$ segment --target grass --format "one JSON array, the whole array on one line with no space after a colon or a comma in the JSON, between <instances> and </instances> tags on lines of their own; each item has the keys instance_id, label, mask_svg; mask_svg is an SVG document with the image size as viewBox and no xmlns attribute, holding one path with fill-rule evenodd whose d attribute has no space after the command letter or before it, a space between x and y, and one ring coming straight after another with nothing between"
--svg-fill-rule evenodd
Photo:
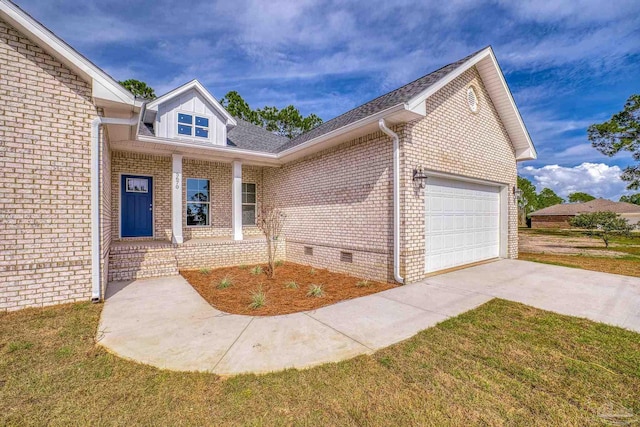
<instances>
[{"instance_id":1,"label":"grass","mask_svg":"<svg viewBox=\"0 0 640 427\"><path fill-rule=\"evenodd\" d=\"M276 260L274 264L275 264L276 267L279 267L284 265L284 261L280 260Z\"/></svg>"},{"instance_id":2,"label":"grass","mask_svg":"<svg viewBox=\"0 0 640 427\"><path fill-rule=\"evenodd\" d=\"M605 257L599 256L571 255L543 254L535 253L523 253L521 252L518 259L568 267L579 268L594 271L640 277L640 257L630 255L618 258Z\"/></svg>"},{"instance_id":3,"label":"grass","mask_svg":"<svg viewBox=\"0 0 640 427\"><path fill-rule=\"evenodd\" d=\"M477 309L448 320L405 341L375 353L336 364L328 364L306 370L291 370L262 376L246 375L223 379L211 374L170 372L120 359L93 344L101 307L84 303L0 314L0 425L256 425L427 425L448 426L471 425L604 425L597 412L606 406L623 407L640 415L640 334L572 317L567 317L500 300L493 300Z\"/></svg>"},{"instance_id":4,"label":"grass","mask_svg":"<svg viewBox=\"0 0 640 427\"><path fill-rule=\"evenodd\" d=\"M361 280L356 283L356 287L367 287L371 286L371 282L368 280Z\"/></svg>"},{"instance_id":5,"label":"grass","mask_svg":"<svg viewBox=\"0 0 640 427\"><path fill-rule=\"evenodd\" d=\"M322 286L320 285L315 284L311 284L308 289L308 291L306 295L309 297L321 297L325 295L325 293Z\"/></svg>"},{"instance_id":6,"label":"grass","mask_svg":"<svg viewBox=\"0 0 640 427\"><path fill-rule=\"evenodd\" d=\"M602 248L604 248L604 244L600 238L596 236L590 236L588 232L577 230L555 229L536 228L536 229L527 228L519 227L519 233L522 233L538 235L561 236L572 237L592 237L594 240L602 243ZM611 237L611 244L626 245L640 245L640 231L635 231L629 236L619 235Z\"/></svg>"},{"instance_id":7,"label":"grass","mask_svg":"<svg viewBox=\"0 0 640 427\"><path fill-rule=\"evenodd\" d=\"M204 268L200 268L199 271L201 274L208 275L211 273L211 269L210 268L202 267Z\"/></svg>"},{"instance_id":8,"label":"grass","mask_svg":"<svg viewBox=\"0 0 640 427\"><path fill-rule=\"evenodd\" d=\"M284 284L285 288L290 289L297 289L299 288L298 284L294 281L289 281Z\"/></svg>"},{"instance_id":9,"label":"grass","mask_svg":"<svg viewBox=\"0 0 640 427\"><path fill-rule=\"evenodd\" d=\"M218 289L225 289L230 287L233 285L233 281L232 280L229 276L225 276L225 277L221 279L217 286Z\"/></svg>"},{"instance_id":10,"label":"grass","mask_svg":"<svg viewBox=\"0 0 640 427\"><path fill-rule=\"evenodd\" d=\"M254 266L250 271L251 274L256 276L262 274L264 270L263 269L261 266Z\"/></svg>"},{"instance_id":11,"label":"grass","mask_svg":"<svg viewBox=\"0 0 640 427\"><path fill-rule=\"evenodd\" d=\"M266 295L264 291L263 290L262 286L261 286L251 293L251 302L248 306L253 309L257 309L264 306L266 303Z\"/></svg>"}]
</instances>

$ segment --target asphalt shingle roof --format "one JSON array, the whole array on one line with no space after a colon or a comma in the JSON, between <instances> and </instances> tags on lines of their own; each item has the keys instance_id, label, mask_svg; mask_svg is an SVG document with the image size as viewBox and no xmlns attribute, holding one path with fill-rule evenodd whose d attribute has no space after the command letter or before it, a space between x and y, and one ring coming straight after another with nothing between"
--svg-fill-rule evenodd
<instances>
[{"instance_id":1,"label":"asphalt shingle roof","mask_svg":"<svg viewBox=\"0 0 640 427\"><path fill-rule=\"evenodd\" d=\"M270 153L278 153L291 148L367 117L391 107L409 101L439 81L481 51L477 51L461 59L409 83L395 90L380 96L343 114L323 123L307 132L292 139L277 135L258 126L240 119L236 119L238 125L229 131L227 145L247 150ZM141 135L154 136L153 126L141 123L139 133Z\"/></svg>"},{"instance_id":2,"label":"asphalt shingle roof","mask_svg":"<svg viewBox=\"0 0 640 427\"><path fill-rule=\"evenodd\" d=\"M335 118L330 120L299 136L284 144L279 151L288 149L320 136L396 105L407 102L427 89L455 70L479 52L477 51L466 57L454 62L386 94L378 97Z\"/></svg>"},{"instance_id":3,"label":"asphalt shingle roof","mask_svg":"<svg viewBox=\"0 0 640 427\"><path fill-rule=\"evenodd\" d=\"M591 201L582 203L560 204L551 206L531 213L530 216L553 215L576 215L584 213L606 211L610 211L621 214L626 213L640 213L640 206L634 204L623 202L616 202L605 199L599 198Z\"/></svg>"}]
</instances>

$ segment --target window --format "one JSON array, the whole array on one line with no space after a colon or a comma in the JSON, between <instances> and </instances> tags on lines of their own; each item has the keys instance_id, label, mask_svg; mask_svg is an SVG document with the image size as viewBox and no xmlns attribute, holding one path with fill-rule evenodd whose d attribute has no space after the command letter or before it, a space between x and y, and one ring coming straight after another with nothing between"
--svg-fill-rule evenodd
<instances>
[{"instance_id":1,"label":"window","mask_svg":"<svg viewBox=\"0 0 640 427\"><path fill-rule=\"evenodd\" d=\"M187 226L208 226L210 223L210 199L209 180L205 179L198 179L188 178L187 181L186 195L187 201L186 206Z\"/></svg>"},{"instance_id":2,"label":"window","mask_svg":"<svg viewBox=\"0 0 640 427\"><path fill-rule=\"evenodd\" d=\"M242 183L242 225L256 225L256 184L248 183Z\"/></svg>"},{"instance_id":3,"label":"window","mask_svg":"<svg viewBox=\"0 0 640 427\"><path fill-rule=\"evenodd\" d=\"M209 134L209 119L205 117L190 115L192 114L178 113L178 118L177 131L179 135L193 136L203 138L208 138Z\"/></svg>"},{"instance_id":4,"label":"window","mask_svg":"<svg viewBox=\"0 0 640 427\"><path fill-rule=\"evenodd\" d=\"M142 178L126 178L126 192L143 193L148 193L148 179Z\"/></svg>"}]
</instances>

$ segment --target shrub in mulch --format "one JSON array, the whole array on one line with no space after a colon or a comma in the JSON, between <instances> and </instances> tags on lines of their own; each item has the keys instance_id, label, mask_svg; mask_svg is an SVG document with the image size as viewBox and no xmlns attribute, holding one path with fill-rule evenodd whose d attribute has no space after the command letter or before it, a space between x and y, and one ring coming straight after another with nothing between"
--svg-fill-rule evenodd
<instances>
[{"instance_id":1,"label":"shrub in mulch","mask_svg":"<svg viewBox=\"0 0 640 427\"><path fill-rule=\"evenodd\" d=\"M367 286L362 286L363 279L323 269L287 262L277 267L275 278L271 279L264 273L266 265L260 265L262 271L257 275L254 266L240 266L212 269L205 274L200 270L183 270L179 272L206 301L219 310L229 313L261 316L287 314L315 309L341 301L371 294L396 287L396 284L367 280ZM264 304L257 308L251 308L252 297L260 288L264 294ZM308 296L310 285L321 286L322 296ZM221 287L220 283L226 279L233 283L227 287Z\"/></svg>"}]
</instances>

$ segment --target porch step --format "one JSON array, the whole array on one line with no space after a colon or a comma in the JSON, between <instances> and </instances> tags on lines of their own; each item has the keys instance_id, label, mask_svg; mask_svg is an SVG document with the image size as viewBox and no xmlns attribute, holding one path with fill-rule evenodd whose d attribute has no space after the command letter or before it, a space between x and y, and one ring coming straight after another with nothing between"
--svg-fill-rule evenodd
<instances>
[{"instance_id":1,"label":"porch step","mask_svg":"<svg viewBox=\"0 0 640 427\"><path fill-rule=\"evenodd\" d=\"M174 275L178 275L178 265L173 246L168 245L166 246L149 248L141 247L112 247L110 251L109 262L108 281L121 281Z\"/></svg>"}]
</instances>

